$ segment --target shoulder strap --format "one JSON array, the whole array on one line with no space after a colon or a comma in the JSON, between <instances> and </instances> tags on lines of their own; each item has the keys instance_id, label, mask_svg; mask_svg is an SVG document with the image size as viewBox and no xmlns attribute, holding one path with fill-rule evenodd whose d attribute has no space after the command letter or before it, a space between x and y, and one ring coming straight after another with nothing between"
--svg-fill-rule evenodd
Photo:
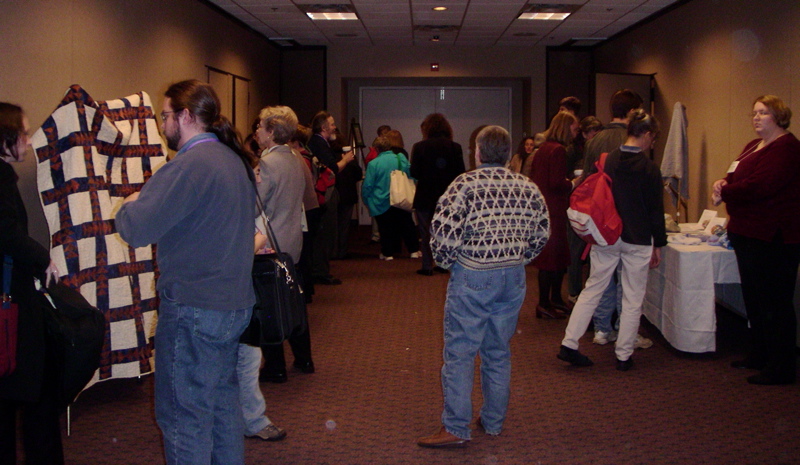
<instances>
[{"instance_id":1,"label":"shoulder strap","mask_svg":"<svg viewBox=\"0 0 800 465\"><path fill-rule=\"evenodd\" d=\"M607 174L610 178L614 178L614 173L619 163L619 156L614 157L613 154L619 151L614 151L610 152L605 152L601 154L599 159L596 163L599 172L603 172Z\"/></svg>"},{"instance_id":2,"label":"shoulder strap","mask_svg":"<svg viewBox=\"0 0 800 465\"><path fill-rule=\"evenodd\" d=\"M13 261L12 257L9 255L4 256L3 273L3 300L5 303L6 299L10 299L11 275L12 275Z\"/></svg>"},{"instance_id":3,"label":"shoulder strap","mask_svg":"<svg viewBox=\"0 0 800 465\"><path fill-rule=\"evenodd\" d=\"M605 170L606 161L608 157L609 153L607 152L603 152L600 156L597 163L597 167L599 172L604 172Z\"/></svg>"},{"instance_id":4,"label":"shoulder strap","mask_svg":"<svg viewBox=\"0 0 800 465\"><path fill-rule=\"evenodd\" d=\"M257 205L258 205L261 217L265 226L265 232L269 241L272 245L272 247L277 253L281 253L276 237L272 228L268 217L265 212L265 207L258 193L255 176L253 169L249 167L246 161L243 157L242 160L246 167L249 178L253 187Z\"/></svg>"}]
</instances>

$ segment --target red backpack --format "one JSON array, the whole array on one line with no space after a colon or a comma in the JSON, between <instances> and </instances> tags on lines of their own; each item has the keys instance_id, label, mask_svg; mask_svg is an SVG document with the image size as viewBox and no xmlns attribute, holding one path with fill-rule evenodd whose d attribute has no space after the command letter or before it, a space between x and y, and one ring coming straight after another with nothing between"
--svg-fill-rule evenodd
<instances>
[{"instance_id":1,"label":"red backpack","mask_svg":"<svg viewBox=\"0 0 800 465\"><path fill-rule=\"evenodd\" d=\"M604 170L608 153L603 153L595 164L598 171L588 176L585 181L572 192L570 199L570 206L567 212L570 223L576 234L589 244L595 244L603 246L612 245L619 239L622 231L622 221L616 209L612 191L612 181L610 177Z\"/></svg>"}]
</instances>

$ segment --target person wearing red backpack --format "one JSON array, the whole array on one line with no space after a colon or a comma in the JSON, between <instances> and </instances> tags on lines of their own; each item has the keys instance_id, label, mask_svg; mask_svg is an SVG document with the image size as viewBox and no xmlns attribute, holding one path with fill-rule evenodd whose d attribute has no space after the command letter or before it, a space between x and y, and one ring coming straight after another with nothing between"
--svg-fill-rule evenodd
<instances>
[{"instance_id":1,"label":"person wearing red backpack","mask_svg":"<svg viewBox=\"0 0 800 465\"><path fill-rule=\"evenodd\" d=\"M570 317L557 358L576 366L591 366L593 362L578 351L579 340L585 333L603 294L611 281L617 267L621 263L621 281L623 290L619 332L615 350L618 371L628 371L633 365L632 355L638 331L649 268L657 267L661 259L660 248L667 244L665 228L660 168L643 152L652 147L659 131L657 119L638 108L630 113L627 131L628 137L623 145L609 154L606 163L612 182L612 191L616 207L623 224L622 236L613 244L604 246L593 245L590 252L591 270L585 289L581 293Z\"/></svg>"},{"instance_id":2,"label":"person wearing red backpack","mask_svg":"<svg viewBox=\"0 0 800 465\"><path fill-rule=\"evenodd\" d=\"M643 100L637 93L629 89L622 89L615 92L610 99L609 106L612 120L598 133L586 143L582 176L575 180L576 186L597 170L594 165L602 153L609 153L621 146L627 139L627 126L629 113L642 106ZM614 315L618 316L621 299L621 289L615 274L604 293L594 313L593 322L595 333L593 343L603 345L616 341L617 335L614 325ZM636 348L647 348L652 346L652 341L638 334L635 345ZM569 288L570 302L575 303L581 291L580 287L575 287L571 284ZM582 240L575 247L577 254L582 254L584 244Z\"/></svg>"}]
</instances>

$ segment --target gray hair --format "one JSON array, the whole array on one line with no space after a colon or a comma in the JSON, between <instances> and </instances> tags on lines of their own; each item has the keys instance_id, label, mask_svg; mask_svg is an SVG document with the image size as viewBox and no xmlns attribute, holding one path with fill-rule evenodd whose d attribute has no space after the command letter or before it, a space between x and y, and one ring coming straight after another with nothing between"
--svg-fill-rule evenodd
<instances>
[{"instance_id":1,"label":"gray hair","mask_svg":"<svg viewBox=\"0 0 800 465\"><path fill-rule=\"evenodd\" d=\"M298 119L294 111L289 106L271 106L263 108L259 115L262 127L266 130L271 130L273 133L273 140L278 144L285 144L289 142L295 134L298 126Z\"/></svg>"},{"instance_id":2,"label":"gray hair","mask_svg":"<svg viewBox=\"0 0 800 465\"><path fill-rule=\"evenodd\" d=\"M499 126L487 126L479 132L476 138L476 146L480 155L480 161L483 163L495 163L504 165L508 162L511 152L511 139L509 133L503 128Z\"/></svg>"}]
</instances>

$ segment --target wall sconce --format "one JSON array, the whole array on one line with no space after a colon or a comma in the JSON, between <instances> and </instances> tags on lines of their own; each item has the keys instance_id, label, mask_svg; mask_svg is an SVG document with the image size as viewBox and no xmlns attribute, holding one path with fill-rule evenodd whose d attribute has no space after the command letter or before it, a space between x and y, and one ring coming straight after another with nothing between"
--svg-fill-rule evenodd
<instances>
[{"instance_id":1,"label":"wall sconce","mask_svg":"<svg viewBox=\"0 0 800 465\"><path fill-rule=\"evenodd\" d=\"M437 63L431 63L430 68L431 71L434 72L438 72L439 70L439 64Z\"/></svg>"}]
</instances>

